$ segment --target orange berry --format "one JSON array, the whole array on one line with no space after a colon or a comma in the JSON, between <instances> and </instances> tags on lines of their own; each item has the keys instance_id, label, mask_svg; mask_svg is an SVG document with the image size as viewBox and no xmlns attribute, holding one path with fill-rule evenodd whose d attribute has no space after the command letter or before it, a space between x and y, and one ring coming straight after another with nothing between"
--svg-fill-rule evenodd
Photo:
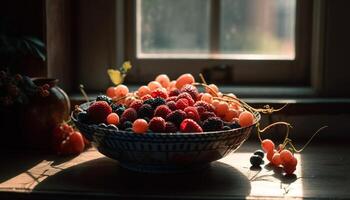
<instances>
[{"instance_id":1,"label":"orange berry","mask_svg":"<svg viewBox=\"0 0 350 200\"><path fill-rule=\"evenodd\" d=\"M170 91L176 88L176 81L171 81L167 89L169 91Z\"/></svg>"},{"instance_id":2,"label":"orange berry","mask_svg":"<svg viewBox=\"0 0 350 200\"><path fill-rule=\"evenodd\" d=\"M157 76L155 80L155 81L159 82L162 86L162 87L166 88L170 85L170 81L169 77L165 74L161 74Z\"/></svg>"},{"instance_id":3,"label":"orange berry","mask_svg":"<svg viewBox=\"0 0 350 200\"><path fill-rule=\"evenodd\" d=\"M212 95L214 95L214 91L216 93L220 92L219 91L218 87L214 84L211 84L207 86L210 88L205 88L206 92Z\"/></svg>"},{"instance_id":4,"label":"orange berry","mask_svg":"<svg viewBox=\"0 0 350 200\"><path fill-rule=\"evenodd\" d=\"M149 87L144 85L145 86L141 86L138 90L138 95L139 97L143 97L144 95L152 93L151 92L151 91Z\"/></svg>"},{"instance_id":5,"label":"orange berry","mask_svg":"<svg viewBox=\"0 0 350 200\"><path fill-rule=\"evenodd\" d=\"M274 155L277 151L275 150L271 150L273 151L268 151L266 156L269 161L271 162Z\"/></svg>"},{"instance_id":6,"label":"orange berry","mask_svg":"<svg viewBox=\"0 0 350 200\"><path fill-rule=\"evenodd\" d=\"M234 118L238 117L238 111L237 111L233 109L229 109L226 113L224 117L224 120L228 122L231 122L233 119Z\"/></svg>"},{"instance_id":7,"label":"orange berry","mask_svg":"<svg viewBox=\"0 0 350 200\"><path fill-rule=\"evenodd\" d=\"M151 91L156 90L154 89L162 88L162 86L159 82L155 81L150 81L152 82L149 82L148 86Z\"/></svg>"},{"instance_id":8,"label":"orange berry","mask_svg":"<svg viewBox=\"0 0 350 200\"><path fill-rule=\"evenodd\" d=\"M107 123L110 124L118 125L119 123L119 116L115 113L110 113L107 117Z\"/></svg>"},{"instance_id":9,"label":"orange berry","mask_svg":"<svg viewBox=\"0 0 350 200\"><path fill-rule=\"evenodd\" d=\"M121 97L126 96L129 92L129 91L128 87L122 84L118 85L115 89L115 92L116 96Z\"/></svg>"},{"instance_id":10,"label":"orange berry","mask_svg":"<svg viewBox=\"0 0 350 200\"><path fill-rule=\"evenodd\" d=\"M276 166L278 166L282 164L281 157L280 159L280 155L277 151L276 154L275 152L272 158L271 163Z\"/></svg>"},{"instance_id":11,"label":"orange berry","mask_svg":"<svg viewBox=\"0 0 350 200\"><path fill-rule=\"evenodd\" d=\"M292 161L294 157L293 155L289 150L285 149L281 151L280 154L282 162L282 164L288 163Z\"/></svg>"},{"instance_id":12,"label":"orange berry","mask_svg":"<svg viewBox=\"0 0 350 200\"><path fill-rule=\"evenodd\" d=\"M106 95L111 98L115 97L116 95L115 87L111 86L112 87L108 87L108 89L106 91Z\"/></svg>"},{"instance_id":13,"label":"orange berry","mask_svg":"<svg viewBox=\"0 0 350 200\"><path fill-rule=\"evenodd\" d=\"M212 104L214 107L216 109L220 103L221 102L217 100L213 100L212 103Z\"/></svg>"},{"instance_id":14,"label":"orange berry","mask_svg":"<svg viewBox=\"0 0 350 200\"><path fill-rule=\"evenodd\" d=\"M176 81L176 85L175 83L176 88L181 89L184 85L189 84L191 84L195 82L195 80L194 78L191 74L187 73L185 74L184 74L178 77Z\"/></svg>"},{"instance_id":15,"label":"orange berry","mask_svg":"<svg viewBox=\"0 0 350 200\"><path fill-rule=\"evenodd\" d=\"M148 129L148 124L146 120L142 119L138 119L134 121L133 124L132 128L135 133L139 133L139 134L143 133L147 133L146 132Z\"/></svg>"},{"instance_id":16,"label":"orange berry","mask_svg":"<svg viewBox=\"0 0 350 200\"><path fill-rule=\"evenodd\" d=\"M286 174L288 175L293 174L296 169L296 166L286 166L283 168Z\"/></svg>"},{"instance_id":17,"label":"orange berry","mask_svg":"<svg viewBox=\"0 0 350 200\"><path fill-rule=\"evenodd\" d=\"M212 95L211 95L208 93L203 93L201 97L201 100L206 102L210 104L212 103L213 99Z\"/></svg>"},{"instance_id":18,"label":"orange berry","mask_svg":"<svg viewBox=\"0 0 350 200\"><path fill-rule=\"evenodd\" d=\"M264 151L268 153L269 152L273 151L275 147L275 145L272 140L268 139L266 139L261 142L261 146Z\"/></svg>"},{"instance_id":19,"label":"orange berry","mask_svg":"<svg viewBox=\"0 0 350 200\"><path fill-rule=\"evenodd\" d=\"M216 114L220 116L225 116L226 112L227 113L229 109L228 103L226 102L220 101L222 102L219 102L215 108Z\"/></svg>"},{"instance_id":20,"label":"orange berry","mask_svg":"<svg viewBox=\"0 0 350 200\"><path fill-rule=\"evenodd\" d=\"M244 112L240 113L239 118L239 123L241 127L246 127L250 126L254 124L254 117L252 113L248 111L242 111Z\"/></svg>"}]
</instances>

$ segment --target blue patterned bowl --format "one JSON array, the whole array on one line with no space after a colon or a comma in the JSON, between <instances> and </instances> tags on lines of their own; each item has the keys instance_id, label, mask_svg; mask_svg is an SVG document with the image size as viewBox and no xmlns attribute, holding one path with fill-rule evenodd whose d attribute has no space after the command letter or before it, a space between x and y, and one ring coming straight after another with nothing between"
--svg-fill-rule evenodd
<instances>
[{"instance_id":1,"label":"blue patterned bowl","mask_svg":"<svg viewBox=\"0 0 350 200\"><path fill-rule=\"evenodd\" d=\"M198 169L207 166L211 162L222 158L238 149L249 136L255 124L248 127L234 129L221 131L197 133L155 133L139 134L118 130L109 129L105 127L83 123L72 114L72 119L76 126L81 132L97 149L101 153L111 158L119 161L121 166L131 170L145 172L181 172ZM260 119L260 113L254 113L256 120L256 124ZM91 103L86 103L79 106L85 110Z\"/></svg>"}]
</instances>

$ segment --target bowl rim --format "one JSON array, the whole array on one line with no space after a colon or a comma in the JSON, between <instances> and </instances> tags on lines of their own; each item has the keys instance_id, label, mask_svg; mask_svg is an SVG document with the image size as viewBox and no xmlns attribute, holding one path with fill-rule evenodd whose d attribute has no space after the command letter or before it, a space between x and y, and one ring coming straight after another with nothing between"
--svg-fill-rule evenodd
<instances>
[{"instance_id":1,"label":"bowl rim","mask_svg":"<svg viewBox=\"0 0 350 200\"><path fill-rule=\"evenodd\" d=\"M194 132L184 133L180 132L172 133L156 133L152 132L144 134L135 134L134 132L122 130L118 129L118 130L111 129L104 127L102 127L97 124L88 124L78 121L79 120L75 118L75 113L73 110L71 113L71 118L74 122L75 123L79 123L89 127L93 126L97 126L99 130L100 129L105 131L122 133L125 134L130 134L134 136L137 135L161 136L165 136L188 135L186 136L195 135L210 135L215 134L226 133L229 131L236 131L245 129L256 126L259 122L261 120L261 116L259 112L254 111L252 114L255 116L255 120L253 124L249 126L236 128L228 130L213 131L205 132ZM81 108L81 106L93 103L94 101L91 101L80 104L78 107Z\"/></svg>"}]
</instances>

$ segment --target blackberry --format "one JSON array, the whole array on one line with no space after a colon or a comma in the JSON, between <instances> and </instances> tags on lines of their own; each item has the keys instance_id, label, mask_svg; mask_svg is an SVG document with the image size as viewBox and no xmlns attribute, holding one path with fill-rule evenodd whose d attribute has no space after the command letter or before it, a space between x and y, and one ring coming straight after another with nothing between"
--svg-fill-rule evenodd
<instances>
[{"instance_id":1,"label":"blackberry","mask_svg":"<svg viewBox=\"0 0 350 200\"><path fill-rule=\"evenodd\" d=\"M262 158L264 158L264 151L260 150L257 150L252 154L260 156Z\"/></svg>"},{"instance_id":2,"label":"blackberry","mask_svg":"<svg viewBox=\"0 0 350 200\"><path fill-rule=\"evenodd\" d=\"M152 106L154 102L154 100L155 99L151 98L146 100L145 99L144 104L148 104Z\"/></svg>"},{"instance_id":3,"label":"blackberry","mask_svg":"<svg viewBox=\"0 0 350 200\"><path fill-rule=\"evenodd\" d=\"M88 123L88 116L87 112L83 111L84 112L79 112L77 115L77 119L79 122Z\"/></svg>"},{"instance_id":4,"label":"blackberry","mask_svg":"<svg viewBox=\"0 0 350 200\"><path fill-rule=\"evenodd\" d=\"M121 116L125 110L126 109L124 105L120 104L117 104L113 103L112 105L111 103L112 111L118 114L118 116Z\"/></svg>"},{"instance_id":5,"label":"blackberry","mask_svg":"<svg viewBox=\"0 0 350 200\"><path fill-rule=\"evenodd\" d=\"M153 117L154 110L150 104L145 104L141 106L138 111L138 117L141 118L149 118L149 119Z\"/></svg>"},{"instance_id":6,"label":"blackberry","mask_svg":"<svg viewBox=\"0 0 350 200\"><path fill-rule=\"evenodd\" d=\"M153 99L153 103L151 104L154 109L161 105L163 105L167 102L163 99L164 98L158 97Z\"/></svg>"},{"instance_id":7,"label":"blackberry","mask_svg":"<svg viewBox=\"0 0 350 200\"><path fill-rule=\"evenodd\" d=\"M263 162L262 158L258 155L252 155L250 158L250 162L252 165L252 166L256 167L261 165Z\"/></svg>"},{"instance_id":8,"label":"blackberry","mask_svg":"<svg viewBox=\"0 0 350 200\"><path fill-rule=\"evenodd\" d=\"M105 95L99 95L96 97L96 101L104 101L108 103L108 104L112 104L113 102L111 98Z\"/></svg>"},{"instance_id":9,"label":"blackberry","mask_svg":"<svg viewBox=\"0 0 350 200\"><path fill-rule=\"evenodd\" d=\"M120 129L126 130L128 128L132 128L132 124L133 126L132 122L128 121L126 121L120 125Z\"/></svg>"},{"instance_id":10,"label":"blackberry","mask_svg":"<svg viewBox=\"0 0 350 200\"><path fill-rule=\"evenodd\" d=\"M203 130L206 131L218 131L223 129L224 125L223 121L218 117L211 117L207 119L203 122Z\"/></svg>"},{"instance_id":11,"label":"blackberry","mask_svg":"<svg viewBox=\"0 0 350 200\"><path fill-rule=\"evenodd\" d=\"M173 122L173 123L177 125L181 124L181 123L186 117L186 113L184 111L180 110L176 110L172 112L167 115L166 120L167 121Z\"/></svg>"},{"instance_id":12,"label":"blackberry","mask_svg":"<svg viewBox=\"0 0 350 200\"><path fill-rule=\"evenodd\" d=\"M233 122L229 125L231 129L236 129L241 127L237 122Z\"/></svg>"}]
</instances>

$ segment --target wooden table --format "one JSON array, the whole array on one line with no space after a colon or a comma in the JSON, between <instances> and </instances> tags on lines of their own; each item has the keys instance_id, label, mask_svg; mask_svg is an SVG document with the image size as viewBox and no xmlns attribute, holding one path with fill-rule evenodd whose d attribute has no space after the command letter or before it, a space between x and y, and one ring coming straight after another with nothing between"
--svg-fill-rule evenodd
<instances>
[{"instance_id":1,"label":"wooden table","mask_svg":"<svg viewBox=\"0 0 350 200\"><path fill-rule=\"evenodd\" d=\"M184 174L145 174L128 171L120 167L117 161L105 157L92 148L76 157L59 157L51 155L8 153L2 153L2 160L0 168L0 199L115 199L119 197L123 199L150 198L185 199L239 199L243 198L254 199L292 198L296 199L307 198L317 199L328 198L350 198L350 162L349 155L350 151L347 145L333 144L313 144L301 154L296 155L299 161L295 176L286 177L281 174L281 169L263 165L261 170L250 170L249 158L257 146L253 144L246 143L236 152L216 162L213 162L209 168L196 172Z\"/></svg>"}]
</instances>

